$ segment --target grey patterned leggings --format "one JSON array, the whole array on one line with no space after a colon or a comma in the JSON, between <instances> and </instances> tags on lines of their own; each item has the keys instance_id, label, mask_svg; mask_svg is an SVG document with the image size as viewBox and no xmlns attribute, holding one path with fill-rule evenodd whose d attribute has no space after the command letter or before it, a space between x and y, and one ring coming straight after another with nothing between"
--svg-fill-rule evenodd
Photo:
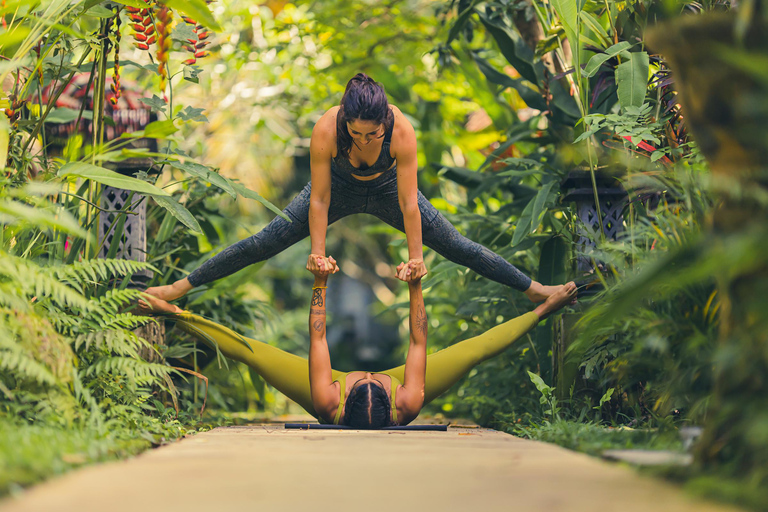
<instances>
[{"instance_id":1,"label":"grey patterned leggings","mask_svg":"<svg viewBox=\"0 0 768 512\"><path fill-rule=\"evenodd\" d=\"M311 182L290 203L283 212L294 221L290 223L278 216L258 233L227 248L206 262L188 276L189 282L195 287L227 276L247 266L270 258L310 235L308 219ZM445 217L419 192L418 199L422 223L422 239L424 244L452 262L465 266L485 277L523 292L530 287L531 279L497 254L461 235ZM351 214L364 213L372 215L403 232L404 223L398 200L396 168L392 168L373 180L363 181L334 172L332 176L331 199L328 214L328 225Z\"/></svg>"}]
</instances>

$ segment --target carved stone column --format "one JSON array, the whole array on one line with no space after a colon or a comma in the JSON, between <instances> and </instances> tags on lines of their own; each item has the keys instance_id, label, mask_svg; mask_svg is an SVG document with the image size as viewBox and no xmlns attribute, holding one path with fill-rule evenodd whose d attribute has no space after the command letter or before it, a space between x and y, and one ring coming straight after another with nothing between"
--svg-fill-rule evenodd
<instances>
[{"instance_id":1,"label":"carved stone column","mask_svg":"<svg viewBox=\"0 0 768 512\"><path fill-rule=\"evenodd\" d=\"M594 269L592 259L588 255L596 245L596 240L600 240L600 217L601 215L605 239L616 241L624 229L624 210L627 204L628 194L617 179L608 175L598 173L596 177L598 197L601 211L599 216L595 203L591 177L589 171L576 170L571 172L561 188L566 191L564 201L575 201L578 216L581 221L576 248L579 253L576 260L576 271L581 274L589 272Z\"/></svg>"}]
</instances>

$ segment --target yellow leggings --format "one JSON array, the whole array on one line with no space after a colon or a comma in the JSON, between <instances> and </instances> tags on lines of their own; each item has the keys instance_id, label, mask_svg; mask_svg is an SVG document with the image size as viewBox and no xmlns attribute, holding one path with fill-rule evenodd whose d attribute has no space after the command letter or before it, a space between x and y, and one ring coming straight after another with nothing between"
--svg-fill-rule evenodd
<instances>
[{"instance_id":1,"label":"yellow leggings","mask_svg":"<svg viewBox=\"0 0 768 512\"><path fill-rule=\"evenodd\" d=\"M218 348L225 357L248 364L269 384L304 408L311 415L317 417L313 407L310 393L308 360L259 341L239 335L228 328L191 313L168 315L175 319L178 328ZM425 385L425 405L445 392L476 365L498 355L537 325L538 317L533 311L499 325L480 335L452 345L427 357ZM388 374L403 383L405 365L378 373ZM339 379L345 373L333 370L333 380Z\"/></svg>"}]
</instances>

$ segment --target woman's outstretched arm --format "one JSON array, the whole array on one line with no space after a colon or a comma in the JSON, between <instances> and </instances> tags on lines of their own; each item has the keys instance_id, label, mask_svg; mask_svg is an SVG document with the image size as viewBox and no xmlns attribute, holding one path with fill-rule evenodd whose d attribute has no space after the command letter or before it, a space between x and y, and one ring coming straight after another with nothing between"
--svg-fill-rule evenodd
<instances>
[{"instance_id":1,"label":"woman's outstretched arm","mask_svg":"<svg viewBox=\"0 0 768 512\"><path fill-rule=\"evenodd\" d=\"M402 413L400 423L407 423L413 420L419 414L424 402L425 381L427 356L426 352L427 346L427 340L428 322L424 304L422 288L420 279L408 281L410 301L410 314L409 319L410 341L405 365L403 387L397 396L397 404ZM404 267L400 272L405 272ZM401 279L405 280L405 275Z\"/></svg>"},{"instance_id":2,"label":"woman's outstretched arm","mask_svg":"<svg viewBox=\"0 0 768 512\"><path fill-rule=\"evenodd\" d=\"M393 146L396 150L395 156L397 163L397 177L399 205L403 216L404 226L409 254L409 263L413 263L411 270L417 280L428 273L423 261L422 226L420 209L418 203L418 185L417 174L418 168L416 135L412 126L399 110L393 107L396 130L393 136Z\"/></svg>"},{"instance_id":3,"label":"woman's outstretched arm","mask_svg":"<svg viewBox=\"0 0 768 512\"><path fill-rule=\"evenodd\" d=\"M314 265L314 256L325 256L325 248L328 223L328 214L331 198L331 170L330 165L334 143L335 117L330 111L323 115L314 128L310 143L311 190L309 212L309 226L311 246L307 267L311 271L319 269Z\"/></svg>"},{"instance_id":4,"label":"woman's outstretched arm","mask_svg":"<svg viewBox=\"0 0 768 512\"><path fill-rule=\"evenodd\" d=\"M325 419L333 418L339 405L339 399L340 395L333 385L331 361L326 336L326 295L328 274L333 272L336 262L332 257L326 258L318 258L316 264L319 270L312 272L315 276L309 312L309 333L310 339L309 362L309 377L311 396L314 409L319 415Z\"/></svg>"}]
</instances>

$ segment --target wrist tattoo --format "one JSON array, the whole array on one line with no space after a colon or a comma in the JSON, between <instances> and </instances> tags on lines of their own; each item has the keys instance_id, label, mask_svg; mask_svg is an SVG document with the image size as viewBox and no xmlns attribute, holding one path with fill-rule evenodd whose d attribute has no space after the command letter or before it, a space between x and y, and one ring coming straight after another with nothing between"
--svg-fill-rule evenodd
<instances>
[{"instance_id":1,"label":"wrist tattoo","mask_svg":"<svg viewBox=\"0 0 768 512\"><path fill-rule=\"evenodd\" d=\"M313 323L313 327L316 332L320 332L322 331L324 326L324 322L322 319L318 319Z\"/></svg>"},{"instance_id":2,"label":"wrist tattoo","mask_svg":"<svg viewBox=\"0 0 768 512\"><path fill-rule=\"evenodd\" d=\"M310 308L310 314L313 315L321 315L325 316L326 314L326 310L324 309Z\"/></svg>"},{"instance_id":3,"label":"wrist tattoo","mask_svg":"<svg viewBox=\"0 0 768 512\"><path fill-rule=\"evenodd\" d=\"M311 306L322 306L325 304L324 303L322 295L322 290L320 289L315 289L313 292L312 300L311 302Z\"/></svg>"}]
</instances>

